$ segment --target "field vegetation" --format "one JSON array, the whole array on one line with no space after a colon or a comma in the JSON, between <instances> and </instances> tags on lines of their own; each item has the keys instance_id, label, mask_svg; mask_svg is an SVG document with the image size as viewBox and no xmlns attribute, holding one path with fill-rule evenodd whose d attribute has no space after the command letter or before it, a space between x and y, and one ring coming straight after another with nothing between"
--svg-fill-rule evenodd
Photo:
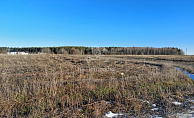
<instances>
[{"instance_id":1,"label":"field vegetation","mask_svg":"<svg viewBox=\"0 0 194 118\"><path fill-rule=\"evenodd\" d=\"M188 100L194 98L194 81L175 67L179 67L192 73L194 73L194 56L151 56L142 56L104 55L87 55L44 54L40 55L0 55L0 117L101 117L106 113L110 111L117 113L122 113L126 116L130 117L134 116L145 117L148 115L156 114L161 115L164 117L169 117L169 114L175 114L179 112L187 112L187 109L194 103ZM171 104L175 101L185 103L181 107ZM152 104L156 104L160 108L157 112L152 110Z\"/></svg>"}]
</instances>

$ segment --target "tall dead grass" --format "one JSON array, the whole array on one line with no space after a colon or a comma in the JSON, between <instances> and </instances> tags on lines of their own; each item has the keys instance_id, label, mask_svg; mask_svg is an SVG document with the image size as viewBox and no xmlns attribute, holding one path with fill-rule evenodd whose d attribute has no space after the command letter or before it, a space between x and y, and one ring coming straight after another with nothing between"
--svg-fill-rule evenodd
<instances>
[{"instance_id":1,"label":"tall dead grass","mask_svg":"<svg viewBox=\"0 0 194 118\"><path fill-rule=\"evenodd\" d=\"M193 95L193 80L189 78L171 66L164 66L162 69L152 65L141 63L136 63L125 60L119 60L113 57L109 58L109 62L105 62L101 60L93 60L89 63L87 63L84 56L75 56L53 55L43 55L9 56L0 56L0 116L3 117L75 117L102 117L107 111L127 113L129 116L136 115L143 116L146 114L152 114L151 109L151 104L154 103L163 108L167 113L184 110L172 105L171 101L176 101L183 102L185 96L189 96ZM107 67L116 69L113 71L91 71L87 68L105 68ZM84 68L84 70L80 72L79 67ZM122 77L121 73L125 73ZM150 101L148 103L143 101Z\"/></svg>"}]
</instances>

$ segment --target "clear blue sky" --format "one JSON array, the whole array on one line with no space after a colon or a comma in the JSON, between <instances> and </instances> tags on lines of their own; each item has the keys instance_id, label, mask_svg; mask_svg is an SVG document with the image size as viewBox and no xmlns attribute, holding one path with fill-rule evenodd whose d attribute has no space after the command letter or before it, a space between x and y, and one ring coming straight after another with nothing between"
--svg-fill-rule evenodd
<instances>
[{"instance_id":1,"label":"clear blue sky","mask_svg":"<svg viewBox=\"0 0 194 118\"><path fill-rule=\"evenodd\" d=\"M100 47L109 46L120 46L129 47L133 46L138 47L177 47L183 49L183 50L188 49L188 54L194 54L194 0L0 0L0 47L4 46L9 47L33 47L38 46L42 47L51 46L96 46Z\"/></svg>"}]
</instances>

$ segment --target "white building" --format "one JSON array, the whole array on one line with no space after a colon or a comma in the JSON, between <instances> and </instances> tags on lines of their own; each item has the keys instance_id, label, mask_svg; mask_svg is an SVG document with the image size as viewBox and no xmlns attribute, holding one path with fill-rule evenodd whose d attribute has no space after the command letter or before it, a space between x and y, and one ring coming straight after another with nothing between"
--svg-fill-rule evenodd
<instances>
[{"instance_id":1,"label":"white building","mask_svg":"<svg viewBox=\"0 0 194 118\"><path fill-rule=\"evenodd\" d=\"M28 53L22 52L18 52L18 55L28 55Z\"/></svg>"},{"instance_id":2,"label":"white building","mask_svg":"<svg viewBox=\"0 0 194 118\"><path fill-rule=\"evenodd\" d=\"M16 54L21 55L28 55L28 53L22 52L7 52L8 55L18 55Z\"/></svg>"},{"instance_id":3,"label":"white building","mask_svg":"<svg viewBox=\"0 0 194 118\"><path fill-rule=\"evenodd\" d=\"M18 53L16 52L7 52L8 55L16 55Z\"/></svg>"}]
</instances>

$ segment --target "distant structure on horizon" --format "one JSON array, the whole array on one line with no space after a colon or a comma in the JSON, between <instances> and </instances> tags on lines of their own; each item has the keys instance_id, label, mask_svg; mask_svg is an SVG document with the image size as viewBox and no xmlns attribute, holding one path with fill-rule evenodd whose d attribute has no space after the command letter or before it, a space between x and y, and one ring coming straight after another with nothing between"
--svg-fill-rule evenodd
<instances>
[{"instance_id":1,"label":"distant structure on horizon","mask_svg":"<svg viewBox=\"0 0 194 118\"><path fill-rule=\"evenodd\" d=\"M24 52L7 52L8 55L28 55L28 53Z\"/></svg>"}]
</instances>

